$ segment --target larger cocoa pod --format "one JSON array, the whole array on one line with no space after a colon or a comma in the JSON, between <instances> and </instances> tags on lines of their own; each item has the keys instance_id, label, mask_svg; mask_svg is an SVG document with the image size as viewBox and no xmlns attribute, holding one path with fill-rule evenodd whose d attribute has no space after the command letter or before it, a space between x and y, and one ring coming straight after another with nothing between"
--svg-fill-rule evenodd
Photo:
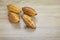
<instances>
[{"instance_id":1,"label":"larger cocoa pod","mask_svg":"<svg viewBox=\"0 0 60 40\"><path fill-rule=\"evenodd\" d=\"M24 22L27 26L28 27L35 29L36 28L36 24L32 19L30 16L24 14L22 17L22 18Z\"/></svg>"}]
</instances>

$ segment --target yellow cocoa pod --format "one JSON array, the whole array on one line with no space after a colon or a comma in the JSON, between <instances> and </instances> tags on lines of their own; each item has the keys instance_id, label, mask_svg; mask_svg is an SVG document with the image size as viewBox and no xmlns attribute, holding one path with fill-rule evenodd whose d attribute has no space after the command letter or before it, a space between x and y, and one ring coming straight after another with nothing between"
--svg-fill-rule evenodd
<instances>
[{"instance_id":1,"label":"yellow cocoa pod","mask_svg":"<svg viewBox=\"0 0 60 40\"><path fill-rule=\"evenodd\" d=\"M35 29L36 28L36 24L32 19L31 17L25 14L22 16L22 18L24 22L27 26L28 27Z\"/></svg>"}]
</instances>

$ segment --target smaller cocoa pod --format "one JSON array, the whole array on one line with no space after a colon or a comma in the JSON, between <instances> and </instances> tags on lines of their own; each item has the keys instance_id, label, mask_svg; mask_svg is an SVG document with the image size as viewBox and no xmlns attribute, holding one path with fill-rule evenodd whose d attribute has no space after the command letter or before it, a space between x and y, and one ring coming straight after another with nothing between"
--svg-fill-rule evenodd
<instances>
[{"instance_id":1,"label":"smaller cocoa pod","mask_svg":"<svg viewBox=\"0 0 60 40\"><path fill-rule=\"evenodd\" d=\"M8 10L15 13L19 13L21 11L20 8L15 5L11 4L10 4L8 5L7 6Z\"/></svg>"}]
</instances>

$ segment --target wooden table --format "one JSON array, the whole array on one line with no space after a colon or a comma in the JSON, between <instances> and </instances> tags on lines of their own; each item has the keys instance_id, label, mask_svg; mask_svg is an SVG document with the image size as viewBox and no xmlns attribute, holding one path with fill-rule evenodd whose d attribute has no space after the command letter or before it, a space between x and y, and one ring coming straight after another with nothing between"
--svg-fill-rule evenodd
<instances>
[{"instance_id":1,"label":"wooden table","mask_svg":"<svg viewBox=\"0 0 60 40\"><path fill-rule=\"evenodd\" d=\"M34 1L30 0L12 0L8 1L10 0L4 0L6 1L2 0L0 2L0 40L60 40L60 0L32 0ZM7 5L8 4L12 4L10 3L18 5L20 7L28 6L34 8L36 10L38 15L35 17L36 25L36 29L32 29L26 28L24 23L22 19L21 18L20 23L16 24L11 23L9 22L7 14L8 14ZM22 12L21 11L21 13L22 13Z\"/></svg>"}]
</instances>

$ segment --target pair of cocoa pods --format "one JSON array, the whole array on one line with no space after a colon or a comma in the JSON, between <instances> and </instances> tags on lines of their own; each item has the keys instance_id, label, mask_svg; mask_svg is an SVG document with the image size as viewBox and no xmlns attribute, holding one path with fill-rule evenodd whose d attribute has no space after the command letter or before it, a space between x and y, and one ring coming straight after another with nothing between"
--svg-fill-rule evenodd
<instances>
[{"instance_id":1,"label":"pair of cocoa pods","mask_svg":"<svg viewBox=\"0 0 60 40\"><path fill-rule=\"evenodd\" d=\"M33 21L32 17L38 14L36 12L33 8L29 7L23 7L22 10L24 14L21 16L23 20L27 27L29 27L35 29L36 27L36 23ZM16 23L18 23L20 20L20 15L21 9L15 5L11 4L9 4L8 6L7 4L8 12L8 18L11 22Z\"/></svg>"}]
</instances>

